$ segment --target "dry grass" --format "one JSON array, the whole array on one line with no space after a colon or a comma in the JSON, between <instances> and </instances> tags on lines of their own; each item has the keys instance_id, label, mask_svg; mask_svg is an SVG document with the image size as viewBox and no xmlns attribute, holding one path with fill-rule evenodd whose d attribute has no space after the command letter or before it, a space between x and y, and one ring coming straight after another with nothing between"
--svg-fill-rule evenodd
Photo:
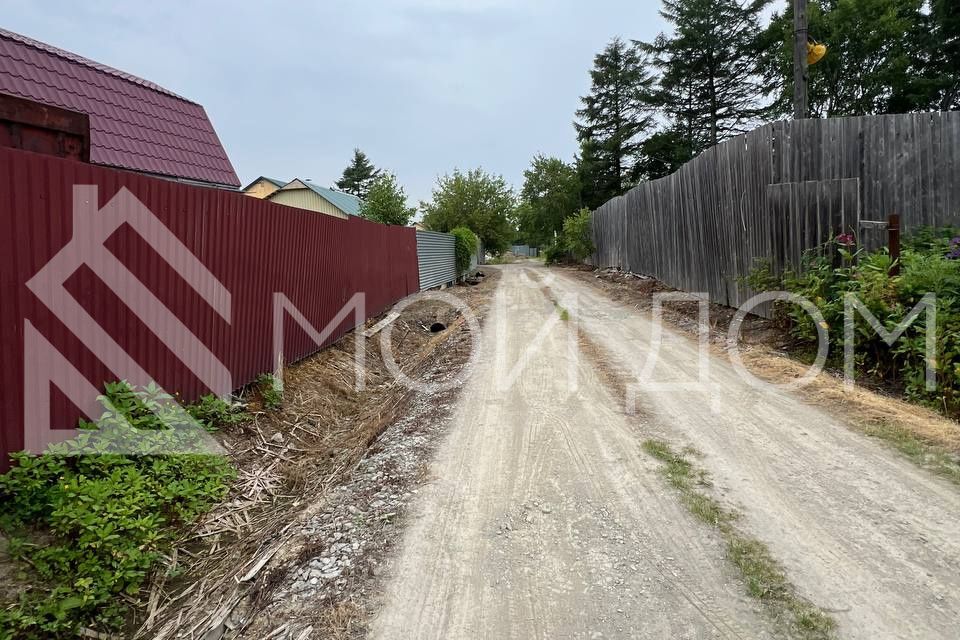
<instances>
[{"instance_id":1,"label":"dry grass","mask_svg":"<svg viewBox=\"0 0 960 640\"><path fill-rule=\"evenodd\" d=\"M343 602L331 607L322 613L318 620L318 624L324 631L323 638L330 640L349 640L358 636L364 628L365 614L363 608L352 602Z\"/></svg>"},{"instance_id":2,"label":"dry grass","mask_svg":"<svg viewBox=\"0 0 960 640\"><path fill-rule=\"evenodd\" d=\"M960 424L928 409L857 386L848 389L840 378L823 371L803 389L803 399L807 403L822 407L841 419L847 427L883 442L919 466L945 478L956 484L960 484ZM752 348L743 352L743 361L748 370L761 379L778 384L788 383L803 375L807 369L807 365L762 348Z\"/></svg>"},{"instance_id":3,"label":"dry grass","mask_svg":"<svg viewBox=\"0 0 960 640\"><path fill-rule=\"evenodd\" d=\"M868 425L887 423L901 426L922 439L941 446L949 450L960 453L960 424L928 409L857 386L848 390L839 378L824 372L812 381L803 391L805 400L814 404L835 409L860 425L864 431ZM808 369L807 365L761 348L743 350L743 360L748 369L762 379L775 383L786 383L800 377Z\"/></svg>"}]
</instances>

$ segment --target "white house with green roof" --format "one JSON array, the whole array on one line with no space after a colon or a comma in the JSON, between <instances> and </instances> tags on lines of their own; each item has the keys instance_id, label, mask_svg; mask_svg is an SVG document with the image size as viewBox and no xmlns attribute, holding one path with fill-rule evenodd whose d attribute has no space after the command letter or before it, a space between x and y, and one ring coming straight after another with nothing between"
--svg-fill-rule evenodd
<instances>
[{"instance_id":1,"label":"white house with green roof","mask_svg":"<svg viewBox=\"0 0 960 640\"><path fill-rule=\"evenodd\" d=\"M320 186L307 180L295 179L269 195L266 199L277 203L318 212L346 219L350 216L355 216L359 215L362 200L351 194Z\"/></svg>"}]
</instances>

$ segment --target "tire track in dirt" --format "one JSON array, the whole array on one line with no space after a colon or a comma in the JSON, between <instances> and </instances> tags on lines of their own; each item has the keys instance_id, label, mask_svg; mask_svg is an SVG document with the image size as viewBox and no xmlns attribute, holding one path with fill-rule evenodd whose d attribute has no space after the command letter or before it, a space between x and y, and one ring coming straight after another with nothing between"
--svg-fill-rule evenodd
<instances>
[{"instance_id":1,"label":"tire track in dirt","mask_svg":"<svg viewBox=\"0 0 960 640\"><path fill-rule=\"evenodd\" d=\"M643 637L770 638L775 631L741 590L735 574L723 560L722 545L708 536L664 487L655 464L640 450L636 433L589 363L568 358L569 323L556 322L557 313L521 265L503 267L503 277L484 330L483 355L461 396L454 421L431 469L435 480L421 492L414 517L390 569L383 607L372 623L372 638L628 638ZM525 352L531 356L519 383L504 388L498 382ZM577 388L568 386L568 365L578 376Z\"/></svg>"},{"instance_id":2,"label":"tire track in dirt","mask_svg":"<svg viewBox=\"0 0 960 640\"><path fill-rule=\"evenodd\" d=\"M751 387L741 380L726 361L711 355L711 383L714 397L702 391L658 389L648 382L639 390L646 428L681 448L690 444L705 455L700 462L717 482L718 497L742 511L744 528L767 545L784 566L801 593L835 615L841 638L953 638L960 623L960 544L955 536L960 527L960 495L952 485L919 469L873 441L846 429L841 421L783 391ZM583 329L621 369L635 373L651 349L651 321L646 315L614 303L583 283L554 272L550 284L557 297L577 296ZM666 327L654 380L696 379L697 345L695 341Z\"/></svg>"}]
</instances>

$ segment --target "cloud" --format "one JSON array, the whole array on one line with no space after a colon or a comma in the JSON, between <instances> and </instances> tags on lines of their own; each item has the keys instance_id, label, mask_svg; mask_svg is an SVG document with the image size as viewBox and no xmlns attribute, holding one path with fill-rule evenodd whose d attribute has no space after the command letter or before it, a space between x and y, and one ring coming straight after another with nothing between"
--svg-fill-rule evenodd
<instances>
[{"instance_id":1,"label":"cloud","mask_svg":"<svg viewBox=\"0 0 960 640\"><path fill-rule=\"evenodd\" d=\"M261 174L284 178L309 177L325 185L336 181L356 146L365 150L375 163L395 171L413 202L429 197L436 176L456 168L485 167L519 186L523 169L537 151L571 159L577 148L571 124L579 98L589 87L588 71L594 54L614 35L651 39L662 25L656 0L599 0L589 3L566 0L371 0L273 3L203 2L133 3L109 0L31 3L0 0L5 27L144 77L205 105L243 183Z\"/></svg>"}]
</instances>

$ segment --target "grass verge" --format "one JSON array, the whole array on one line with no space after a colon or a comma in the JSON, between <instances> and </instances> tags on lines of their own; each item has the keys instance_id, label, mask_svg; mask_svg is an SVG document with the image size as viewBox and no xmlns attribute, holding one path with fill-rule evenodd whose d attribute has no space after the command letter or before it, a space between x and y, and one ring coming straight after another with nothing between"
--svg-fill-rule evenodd
<instances>
[{"instance_id":1,"label":"grass verge","mask_svg":"<svg viewBox=\"0 0 960 640\"><path fill-rule=\"evenodd\" d=\"M960 457L951 450L933 443L927 440L901 425L882 420L868 423L862 425L863 432L867 435L881 440L888 445L894 448L917 465L942 477L960 486Z\"/></svg>"},{"instance_id":2,"label":"grass verge","mask_svg":"<svg viewBox=\"0 0 960 640\"><path fill-rule=\"evenodd\" d=\"M815 605L799 595L788 581L784 571L763 543L744 534L734 526L737 514L722 507L720 503L699 489L711 485L705 470L696 468L684 453L675 453L666 442L651 439L644 442L643 447L646 452L663 463L662 472L673 487L678 491L685 506L698 519L716 529L724 539L728 558L739 570L745 582L748 593L771 611L778 622L785 624L791 637L807 640L825 640L833 637L834 620Z\"/></svg>"}]
</instances>

